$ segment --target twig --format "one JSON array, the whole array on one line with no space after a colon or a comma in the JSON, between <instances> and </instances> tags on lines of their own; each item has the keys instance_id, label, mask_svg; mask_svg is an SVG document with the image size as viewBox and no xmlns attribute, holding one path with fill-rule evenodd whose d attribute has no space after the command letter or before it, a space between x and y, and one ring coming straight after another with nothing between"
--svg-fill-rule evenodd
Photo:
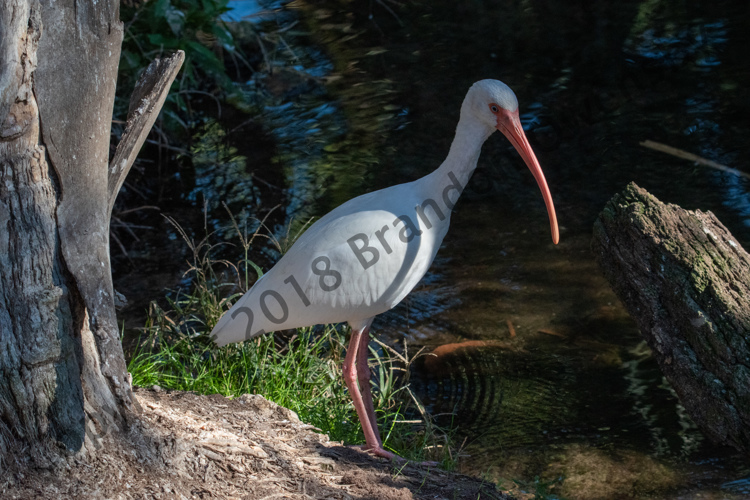
<instances>
[{"instance_id":1,"label":"twig","mask_svg":"<svg viewBox=\"0 0 750 500\"><path fill-rule=\"evenodd\" d=\"M221 106L221 102L218 97L213 94L209 92L198 90L194 90L190 89L188 90L180 90L177 94L184 94L188 95L191 94L195 94L204 95L212 98L216 102L218 114L218 118L221 118L222 110Z\"/></svg>"},{"instance_id":2,"label":"twig","mask_svg":"<svg viewBox=\"0 0 750 500\"><path fill-rule=\"evenodd\" d=\"M563 334L557 332L553 330L547 329L539 329L538 332L541 333L562 338L567 338L567 336Z\"/></svg>"},{"instance_id":3,"label":"twig","mask_svg":"<svg viewBox=\"0 0 750 500\"><path fill-rule=\"evenodd\" d=\"M135 20L137 16L134 16L134 19L129 23L124 26L124 33L128 35L133 41L136 45L144 58L148 58L147 54L141 45L138 41L137 37L133 35L129 28L130 26Z\"/></svg>"},{"instance_id":4,"label":"twig","mask_svg":"<svg viewBox=\"0 0 750 500\"><path fill-rule=\"evenodd\" d=\"M148 197L144 192L140 190L130 183L128 182L124 182L123 185L128 189L134 192L140 196L142 198L147 199Z\"/></svg>"},{"instance_id":5,"label":"twig","mask_svg":"<svg viewBox=\"0 0 750 500\"><path fill-rule=\"evenodd\" d=\"M296 26L298 23L299 25L299 21L297 20L288 25L284 27L279 29L275 32L276 34L285 32Z\"/></svg>"},{"instance_id":6,"label":"twig","mask_svg":"<svg viewBox=\"0 0 750 500\"><path fill-rule=\"evenodd\" d=\"M251 72L253 74L257 73L256 72L255 70L252 66L243 55L236 50L230 50L230 55L234 58L238 59L244 63L248 68ZM237 66L238 80L240 79L239 70L239 65L235 63Z\"/></svg>"},{"instance_id":7,"label":"twig","mask_svg":"<svg viewBox=\"0 0 750 500\"><path fill-rule=\"evenodd\" d=\"M134 240L139 242L140 240L130 226L122 222L120 219L113 215L111 218L112 222L111 223L111 227L121 227L125 229L134 239Z\"/></svg>"},{"instance_id":8,"label":"twig","mask_svg":"<svg viewBox=\"0 0 750 500\"><path fill-rule=\"evenodd\" d=\"M235 132L239 129L243 127L248 124L253 123L256 121L254 117L253 118L249 118L249 119L244 121L227 132L227 135L231 134Z\"/></svg>"},{"instance_id":9,"label":"twig","mask_svg":"<svg viewBox=\"0 0 750 500\"><path fill-rule=\"evenodd\" d=\"M142 210L160 210L160 207L156 206L146 205L142 206L129 209L123 210L117 212L118 216L122 216L122 215Z\"/></svg>"},{"instance_id":10,"label":"twig","mask_svg":"<svg viewBox=\"0 0 750 500\"><path fill-rule=\"evenodd\" d=\"M190 155L190 153L187 149L177 147L162 143L162 142L151 139L147 139L145 142L159 146L159 147L167 150L174 151L180 153L184 155Z\"/></svg>"},{"instance_id":11,"label":"twig","mask_svg":"<svg viewBox=\"0 0 750 500\"><path fill-rule=\"evenodd\" d=\"M274 189L281 191L283 190L283 189L268 182L259 177L253 172L250 174L252 178L253 179L259 181L268 187Z\"/></svg>"},{"instance_id":12,"label":"twig","mask_svg":"<svg viewBox=\"0 0 750 500\"><path fill-rule=\"evenodd\" d=\"M124 246L120 240L114 233L110 232L110 236L118 246L126 258L132 262L132 260Z\"/></svg>"},{"instance_id":13,"label":"twig","mask_svg":"<svg viewBox=\"0 0 750 500\"><path fill-rule=\"evenodd\" d=\"M259 44L270 75L274 74L273 73L273 68L271 65L266 49L260 36L256 34L256 38Z\"/></svg>"},{"instance_id":14,"label":"twig","mask_svg":"<svg viewBox=\"0 0 750 500\"><path fill-rule=\"evenodd\" d=\"M292 56L298 63L302 63L300 59L285 40L278 32L276 34L279 39Z\"/></svg>"},{"instance_id":15,"label":"twig","mask_svg":"<svg viewBox=\"0 0 750 500\"><path fill-rule=\"evenodd\" d=\"M140 241L130 230L131 228L138 229L143 229L152 230L155 228L151 226L140 225L128 223L122 221L114 215L113 219L116 223L111 225L114 227L122 227L127 229L133 236L136 240Z\"/></svg>"},{"instance_id":16,"label":"twig","mask_svg":"<svg viewBox=\"0 0 750 500\"><path fill-rule=\"evenodd\" d=\"M401 27L405 26L404 25L404 24L392 8L391 8L381 0L376 0L374 1L380 5L395 18ZM398 5L398 3L393 1L394 5Z\"/></svg>"},{"instance_id":17,"label":"twig","mask_svg":"<svg viewBox=\"0 0 750 500\"><path fill-rule=\"evenodd\" d=\"M696 155L683 150L650 140L640 142L640 145L647 148L665 153L683 159L695 162L696 163L723 171L729 173L750 179L750 174L741 171Z\"/></svg>"},{"instance_id":18,"label":"twig","mask_svg":"<svg viewBox=\"0 0 750 500\"><path fill-rule=\"evenodd\" d=\"M515 338L516 336L516 331L510 319L506 320L506 322L507 325L509 330L510 338Z\"/></svg>"}]
</instances>

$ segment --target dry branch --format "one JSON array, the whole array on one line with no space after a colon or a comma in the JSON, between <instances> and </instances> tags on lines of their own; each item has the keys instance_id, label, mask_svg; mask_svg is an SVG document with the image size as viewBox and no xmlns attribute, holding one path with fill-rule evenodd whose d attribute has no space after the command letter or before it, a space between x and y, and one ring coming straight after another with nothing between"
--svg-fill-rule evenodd
<instances>
[{"instance_id":1,"label":"dry branch","mask_svg":"<svg viewBox=\"0 0 750 500\"><path fill-rule=\"evenodd\" d=\"M136 84L134 91L131 97L126 127L109 167L108 189L109 193L109 211L110 215L118 193L136 157L147 137L163 105L172 83L183 63L185 56L184 52L180 50L171 56L163 59L155 59L143 73Z\"/></svg>"},{"instance_id":2,"label":"dry branch","mask_svg":"<svg viewBox=\"0 0 750 500\"><path fill-rule=\"evenodd\" d=\"M702 165L706 166L742 177L750 178L750 174L741 171L716 162L696 155L680 149L657 142L649 140L641 141L640 145L647 148L664 153Z\"/></svg>"}]
</instances>

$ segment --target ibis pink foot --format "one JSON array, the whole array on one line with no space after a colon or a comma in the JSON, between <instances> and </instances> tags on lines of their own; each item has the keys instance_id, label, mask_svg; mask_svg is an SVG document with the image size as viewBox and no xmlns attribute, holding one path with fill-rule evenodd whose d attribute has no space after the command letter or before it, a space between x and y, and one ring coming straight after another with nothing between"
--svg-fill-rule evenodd
<instances>
[{"instance_id":1,"label":"ibis pink foot","mask_svg":"<svg viewBox=\"0 0 750 500\"><path fill-rule=\"evenodd\" d=\"M397 463L409 463L416 466L429 467L435 467L439 466L439 462L433 461L413 461L405 459L402 457L386 450L382 448L376 450L372 449L368 449L366 445L356 445L358 446L353 446L353 448L381 457L391 460Z\"/></svg>"}]
</instances>

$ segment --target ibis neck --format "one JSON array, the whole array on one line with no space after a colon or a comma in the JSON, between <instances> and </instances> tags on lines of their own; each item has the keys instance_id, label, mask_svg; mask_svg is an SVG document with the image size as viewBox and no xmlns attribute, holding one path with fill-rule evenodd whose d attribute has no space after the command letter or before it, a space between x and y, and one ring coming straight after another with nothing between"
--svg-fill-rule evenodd
<instances>
[{"instance_id":1,"label":"ibis neck","mask_svg":"<svg viewBox=\"0 0 750 500\"><path fill-rule=\"evenodd\" d=\"M458 183L464 189L476 168L482 145L494 130L475 120L462 118L458 124L455 136L446 159L437 170L427 176L429 190L442 192L446 185ZM454 203L457 197L452 199Z\"/></svg>"}]
</instances>

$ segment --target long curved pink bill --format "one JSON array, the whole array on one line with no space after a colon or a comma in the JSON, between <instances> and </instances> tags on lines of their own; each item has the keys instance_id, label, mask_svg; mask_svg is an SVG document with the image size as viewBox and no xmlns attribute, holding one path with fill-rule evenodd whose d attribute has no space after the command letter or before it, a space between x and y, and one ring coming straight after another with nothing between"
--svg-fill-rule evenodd
<instances>
[{"instance_id":1,"label":"long curved pink bill","mask_svg":"<svg viewBox=\"0 0 750 500\"><path fill-rule=\"evenodd\" d=\"M553 200L544 175L540 165L523 131L519 116L517 109L515 112L507 112L506 116L510 126L501 123L497 128L501 131L512 144L521 156L534 177L542 193L549 217L553 243L558 245L559 239L559 230Z\"/></svg>"}]
</instances>

